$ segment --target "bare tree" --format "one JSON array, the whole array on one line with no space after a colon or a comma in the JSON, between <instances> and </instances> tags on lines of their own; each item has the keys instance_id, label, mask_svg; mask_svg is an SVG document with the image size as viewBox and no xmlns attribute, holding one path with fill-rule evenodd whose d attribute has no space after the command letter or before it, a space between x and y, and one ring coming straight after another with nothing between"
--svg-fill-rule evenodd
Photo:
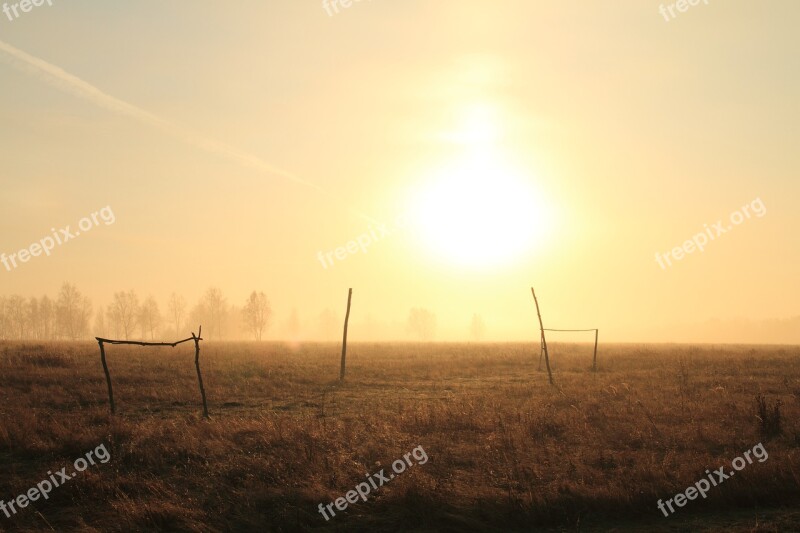
<instances>
[{"instance_id":1,"label":"bare tree","mask_svg":"<svg viewBox=\"0 0 800 533\"><path fill-rule=\"evenodd\" d=\"M56 330L56 318L55 305L49 297L45 295L40 299L39 306L39 316L40 338L43 339L50 340L54 339Z\"/></svg>"},{"instance_id":2,"label":"bare tree","mask_svg":"<svg viewBox=\"0 0 800 533\"><path fill-rule=\"evenodd\" d=\"M97 337L101 337L105 338L107 335L107 329L105 317L106 315L104 310L101 307L97 312L95 316L94 329L94 335Z\"/></svg>"},{"instance_id":3,"label":"bare tree","mask_svg":"<svg viewBox=\"0 0 800 533\"><path fill-rule=\"evenodd\" d=\"M433 339L435 335L436 325L436 315L424 308L411 308L407 323L407 331L423 341L429 341Z\"/></svg>"},{"instance_id":4,"label":"bare tree","mask_svg":"<svg viewBox=\"0 0 800 533\"><path fill-rule=\"evenodd\" d=\"M262 340L263 332L269 325L272 311L266 295L262 292L253 291L247 300L242 311L242 315L244 319L245 325L258 341Z\"/></svg>"},{"instance_id":5,"label":"bare tree","mask_svg":"<svg viewBox=\"0 0 800 533\"><path fill-rule=\"evenodd\" d=\"M210 312L204 299L201 299L191 310L189 314L189 323L198 325L209 324L208 331L205 336L207 338L211 338L211 327Z\"/></svg>"},{"instance_id":6,"label":"bare tree","mask_svg":"<svg viewBox=\"0 0 800 533\"><path fill-rule=\"evenodd\" d=\"M481 341L485 333L485 325L482 317L478 314L474 313L472 317L469 329L471 337L476 341Z\"/></svg>"},{"instance_id":7,"label":"bare tree","mask_svg":"<svg viewBox=\"0 0 800 533\"><path fill-rule=\"evenodd\" d=\"M20 340L25 338L28 314L26 300L21 296L17 295L13 295L8 298L6 308L9 329L12 337Z\"/></svg>"},{"instance_id":8,"label":"bare tree","mask_svg":"<svg viewBox=\"0 0 800 533\"><path fill-rule=\"evenodd\" d=\"M113 304L109 304L105 311L105 316L106 328L109 332L110 335L112 331L113 333L112 338L116 339L120 339L122 335L121 330L120 320L118 320L118 314L115 310Z\"/></svg>"},{"instance_id":9,"label":"bare tree","mask_svg":"<svg viewBox=\"0 0 800 533\"><path fill-rule=\"evenodd\" d=\"M167 310L169 317L172 321L174 326L176 335L179 335L184 319L186 312L186 301L184 297L173 292L169 297Z\"/></svg>"},{"instance_id":10,"label":"bare tree","mask_svg":"<svg viewBox=\"0 0 800 533\"><path fill-rule=\"evenodd\" d=\"M223 334L223 325L226 317L227 307L227 302L219 288L209 288L201 300L201 304L204 306L208 313L208 317L211 323L209 328L211 333L217 338L222 338Z\"/></svg>"},{"instance_id":11,"label":"bare tree","mask_svg":"<svg viewBox=\"0 0 800 533\"><path fill-rule=\"evenodd\" d=\"M146 338L149 331L151 341L155 339L155 332L160 326L162 319L156 300L150 295L139 308L138 319L142 333L142 338Z\"/></svg>"},{"instance_id":12,"label":"bare tree","mask_svg":"<svg viewBox=\"0 0 800 533\"><path fill-rule=\"evenodd\" d=\"M56 319L57 327L61 335L71 340L76 340L87 333L92 309L91 301L80 293L75 286L65 282L61 287L56 304Z\"/></svg>"},{"instance_id":13,"label":"bare tree","mask_svg":"<svg viewBox=\"0 0 800 533\"><path fill-rule=\"evenodd\" d=\"M26 317L28 337L32 339L41 340L39 324L40 319L39 302L36 297L30 297L28 301L26 309Z\"/></svg>"},{"instance_id":14,"label":"bare tree","mask_svg":"<svg viewBox=\"0 0 800 533\"><path fill-rule=\"evenodd\" d=\"M7 300L5 296L0 296L0 340L7 340L9 337L9 331L7 314L6 312Z\"/></svg>"},{"instance_id":15,"label":"bare tree","mask_svg":"<svg viewBox=\"0 0 800 533\"><path fill-rule=\"evenodd\" d=\"M131 290L127 292L115 292L112 302L109 307L109 319L114 326L118 336L120 332L124 335L124 339L128 341L135 327L139 313L139 302L135 291Z\"/></svg>"}]
</instances>

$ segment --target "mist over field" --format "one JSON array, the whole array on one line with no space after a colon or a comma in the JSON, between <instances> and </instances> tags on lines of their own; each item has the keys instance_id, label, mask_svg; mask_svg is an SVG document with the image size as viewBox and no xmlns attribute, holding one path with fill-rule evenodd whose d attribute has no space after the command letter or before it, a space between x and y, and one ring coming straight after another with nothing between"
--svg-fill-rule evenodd
<instances>
[{"instance_id":1,"label":"mist over field","mask_svg":"<svg viewBox=\"0 0 800 533\"><path fill-rule=\"evenodd\" d=\"M799 531L800 351L800 211L798 3L694 0L596 2L527 0L350 0L117 2L14 0L0 3L0 489L0 531Z\"/></svg>"},{"instance_id":2,"label":"mist over field","mask_svg":"<svg viewBox=\"0 0 800 533\"><path fill-rule=\"evenodd\" d=\"M793 1L784 0L765 7L742 1L699 5L684 12L668 5L626 1L611 8L597 4L510 1L494 8L472 0L434 4L421 1L325 2L250 2L223 10L207 1L164 6L151 0L118 7L77 0L0 16L2 195L0 202L1 253L18 256L0 265L0 294L54 298L66 281L93 301L91 325L119 291L135 290L142 301L152 294L164 315L172 292L185 297L190 311L210 288L219 288L231 306L242 307L253 290L266 293L275 314L269 338L287 338L281 327L296 312L306 338L320 338L317 321L326 308L343 319L346 289L355 288L354 321L374 326L353 328L364 339L405 340L409 310L423 307L436 315L438 340L469 340L473 313L485 319L487 340L535 339L535 319L527 289L534 284L544 297L547 321L558 326L598 327L609 341L797 343L797 230L796 129L798 75ZM29 248L68 227L73 236L49 252ZM114 212L113 224L92 215L106 208ZM246 338L233 328L227 336Z\"/></svg>"}]
</instances>

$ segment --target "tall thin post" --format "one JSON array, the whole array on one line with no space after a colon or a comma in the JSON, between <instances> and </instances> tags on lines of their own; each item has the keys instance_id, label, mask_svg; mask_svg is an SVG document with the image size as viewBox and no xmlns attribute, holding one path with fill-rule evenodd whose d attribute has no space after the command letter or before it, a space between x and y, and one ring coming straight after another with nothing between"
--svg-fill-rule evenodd
<instances>
[{"instance_id":1,"label":"tall thin post","mask_svg":"<svg viewBox=\"0 0 800 533\"><path fill-rule=\"evenodd\" d=\"M352 292L352 288L350 288L348 294L347 308L346 313L344 325L343 337L342 350L340 370L340 381L343 381L345 376L347 339L348 325L351 306Z\"/></svg>"},{"instance_id":2,"label":"tall thin post","mask_svg":"<svg viewBox=\"0 0 800 533\"><path fill-rule=\"evenodd\" d=\"M107 364L104 348L104 344L102 340L98 340L100 351L102 364L106 378L110 405L110 410L112 414L115 414L115 405L113 397L113 392L111 379L109 370Z\"/></svg>"},{"instance_id":3,"label":"tall thin post","mask_svg":"<svg viewBox=\"0 0 800 533\"><path fill-rule=\"evenodd\" d=\"M598 343L599 329L595 329L595 343L594 347L593 366L593 371L596 372L597 370L597 351Z\"/></svg>"},{"instance_id":4,"label":"tall thin post","mask_svg":"<svg viewBox=\"0 0 800 533\"><path fill-rule=\"evenodd\" d=\"M545 361L549 379L550 384L553 385L554 383L553 379L550 365L549 360L549 356L547 347L544 328L537 297L536 298L535 292L533 287L531 287L532 294L535 302L538 317L540 325L541 337L542 346L544 351Z\"/></svg>"},{"instance_id":5,"label":"tall thin post","mask_svg":"<svg viewBox=\"0 0 800 533\"><path fill-rule=\"evenodd\" d=\"M540 335L540 356L539 363L537 369L537 371L541 371L543 357L544 355L544 343Z\"/></svg>"},{"instance_id":6,"label":"tall thin post","mask_svg":"<svg viewBox=\"0 0 800 533\"><path fill-rule=\"evenodd\" d=\"M195 348L195 363L203 405L203 415L208 420L209 416L207 405L206 394L204 388L200 367L199 359L200 351L200 347L199 343L201 339L202 326L199 326L198 334L196 337L193 331L192 334L192 339L194 340Z\"/></svg>"}]
</instances>

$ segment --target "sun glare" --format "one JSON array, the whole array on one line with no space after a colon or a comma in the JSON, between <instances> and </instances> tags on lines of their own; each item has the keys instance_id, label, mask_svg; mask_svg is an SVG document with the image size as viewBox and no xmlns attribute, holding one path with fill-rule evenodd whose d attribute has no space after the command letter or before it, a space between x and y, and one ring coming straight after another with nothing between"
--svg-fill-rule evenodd
<instances>
[{"instance_id":1,"label":"sun glare","mask_svg":"<svg viewBox=\"0 0 800 533\"><path fill-rule=\"evenodd\" d=\"M412 210L416 229L421 240L432 253L449 262L465 267L481 268L502 264L519 257L541 241L548 222L541 198L535 192L528 180L496 154L476 151L457 162L434 171L416 196Z\"/></svg>"}]
</instances>

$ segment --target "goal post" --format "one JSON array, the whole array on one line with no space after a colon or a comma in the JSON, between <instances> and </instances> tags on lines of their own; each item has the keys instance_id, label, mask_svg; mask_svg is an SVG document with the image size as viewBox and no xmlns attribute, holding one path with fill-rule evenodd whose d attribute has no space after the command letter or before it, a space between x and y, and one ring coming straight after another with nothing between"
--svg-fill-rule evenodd
<instances>
[{"instance_id":1,"label":"goal post","mask_svg":"<svg viewBox=\"0 0 800 533\"><path fill-rule=\"evenodd\" d=\"M591 329L555 329L543 328L543 331L558 332L594 332L594 342L593 359L592 370L595 371L597 370L597 352L599 336L599 329L595 328ZM541 369L541 360L544 353L544 340L543 342L542 352L540 355L539 369Z\"/></svg>"},{"instance_id":2,"label":"goal post","mask_svg":"<svg viewBox=\"0 0 800 533\"><path fill-rule=\"evenodd\" d=\"M99 345L102 365L106 379L109 401L110 411L112 415L116 413L111 377L106 358L105 348L104 344L115 345L156 346L167 346L174 347L187 342L193 342L195 347L195 364L203 406L203 415L207 420L209 417L206 395L200 368L200 341L202 341L202 326L199 327L197 336L192 331L192 336L185 339L173 342L152 342L138 341L118 340L95 337Z\"/></svg>"},{"instance_id":3,"label":"goal post","mask_svg":"<svg viewBox=\"0 0 800 533\"><path fill-rule=\"evenodd\" d=\"M539 364L539 370L541 370L541 364L542 358L544 358L548 373L548 377L551 385L554 385L550 364L549 355L545 333L546 331L553 332L595 332L594 353L593 358L592 371L596 373L597 367L597 350L599 334L599 329L595 328L587 329L565 329L545 328L543 322L539 304L534 288L531 286L531 292L535 303L540 329L540 334L541 350Z\"/></svg>"}]
</instances>

